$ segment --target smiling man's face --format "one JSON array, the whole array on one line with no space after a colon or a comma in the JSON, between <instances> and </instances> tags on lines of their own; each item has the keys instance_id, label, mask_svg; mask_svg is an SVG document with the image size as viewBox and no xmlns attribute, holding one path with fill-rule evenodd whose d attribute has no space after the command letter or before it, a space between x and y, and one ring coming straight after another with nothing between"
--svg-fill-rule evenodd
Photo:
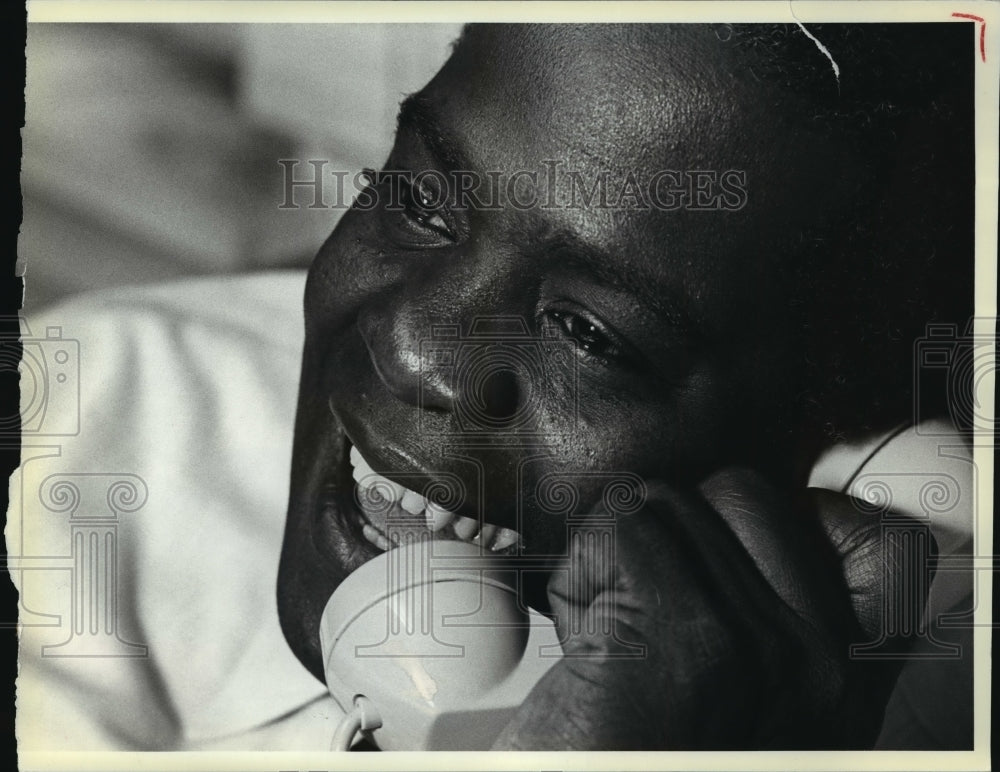
<instances>
[{"instance_id":1,"label":"smiling man's face","mask_svg":"<svg viewBox=\"0 0 1000 772\"><path fill-rule=\"evenodd\" d=\"M437 173L451 181L457 169L500 181L497 199L462 207L452 191L437 210L419 205L423 190L401 185L400 207L355 208L346 214L314 260L305 294L306 336L296 430L291 496L279 578L279 607L285 636L309 670L322 679L317 629L323 605L345 576L384 548L389 516L445 538L477 538L486 550L559 554L566 537L565 513L545 502L545 484L567 479L577 491L576 513L598 510L610 474L694 486L705 472L745 455L761 425L789 405L790 343L786 320L787 264L797 233L842 209L833 180L849 177L842 159L789 122L775 118L775 93L762 91L710 28L518 27L471 28L441 72L402 110L399 133L385 169ZM650 180L660 171L682 174L662 179L680 189L698 171L711 201L713 178L732 170L731 194L720 206L671 206L666 193L656 202L620 195L630 174L648 194ZM367 468L403 486L384 507L372 496L360 507L353 479L372 482ZM574 175L579 196L603 177L611 199L570 206ZM563 175L549 207L547 176L555 167ZM392 181L369 190L387 203Z\"/></svg>"}]
</instances>

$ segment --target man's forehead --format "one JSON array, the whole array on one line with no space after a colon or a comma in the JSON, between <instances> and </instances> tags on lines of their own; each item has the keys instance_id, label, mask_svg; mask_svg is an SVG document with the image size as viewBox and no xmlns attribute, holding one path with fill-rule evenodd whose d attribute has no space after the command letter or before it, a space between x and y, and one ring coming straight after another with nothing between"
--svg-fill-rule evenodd
<instances>
[{"instance_id":1,"label":"man's forehead","mask_svg":"<svg viewBox=\"0 0 1000 772\"><path fill-rule=\"evenodd\" d=\"M546 158L556 158L568 164L623 173L639 164L663 164L667 153L678 163L683 157L725 152L726 130L739 116L738 90L743 87L727 70L728 57L721 56L717 40L708 27L668 27L660 25L488 25L468 28L451 60L425 91L478 147L475 161L489 167L502 162L531 166Z\"/></svg>"},{"instance_id":2,"label":"man's forehead","mask_svg":"<svg viewBox=\"0 0 1000 772\"><path fill-rule=\"evenodd\" d=\"M739 277L746 271L774 270L803 232L842 211L852 172L839 150L829 151L788 115L776 117L774 88L753 84L753 78L739 72L735 56L711 27L700 25L669 29L659 25L593 25L581 27L532 25L475 27L466 33L449 62L415 100L432 144L461 151L451 155L481 174L494 170L509 176L521 170L551 169L545 162L558 162L563 205L572 194L570 175L577 174L579 192L590 191L603 174L612 193L612 206L539 208L510 214L519 229L529 220L544 220L549 227L570 232L603 254L612 255L616 270L632 274L635 281L728 305L745 285ZM678 210L625 206L620 198L628 174L635 174L639 187L649 193L650 181L665 173L675 173L660 189L685 188L688 202ZM718 197L720 178L729 173L730 188L742 187L738 211L707 211L691 204L696 175L707 174L708 195Z\"/></svg>"}]
</instances>

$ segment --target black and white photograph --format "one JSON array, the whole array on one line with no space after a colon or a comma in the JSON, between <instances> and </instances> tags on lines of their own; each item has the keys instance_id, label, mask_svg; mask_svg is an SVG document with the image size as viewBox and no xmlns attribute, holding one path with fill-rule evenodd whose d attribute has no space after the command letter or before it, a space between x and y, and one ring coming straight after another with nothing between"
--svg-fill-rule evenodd
<instances>
[{"instance_id":1,"label":"black and white photograph","mask_svg":"<svg viewBox=\"0 0 1000 772\"><path fill-rule=\"evenodd\" d=\"M103 3L30 0L28 8L17 267L25 282L19 341L3 339L2 367L19 373L20 405L4 406L4 442L20 446L5 528L7 570L17 593L16 736L20 769L857 769L990 769L996 343L998 7L995 3Z\"/></svg>"}]
</instances>

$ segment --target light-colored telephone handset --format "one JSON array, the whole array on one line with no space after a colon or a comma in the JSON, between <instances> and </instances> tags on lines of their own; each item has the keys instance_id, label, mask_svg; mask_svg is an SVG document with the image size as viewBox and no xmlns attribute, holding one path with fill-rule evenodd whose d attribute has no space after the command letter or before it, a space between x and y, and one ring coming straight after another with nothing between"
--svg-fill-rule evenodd
<instances>
[{"instance_id":1,"label":"light-colored telephone handset","mask_svg":"<svg viewBox=\"0 0 1000 772\"><path fill-rule=\"evenodd\" d=\"M347 750L359 734L366 733L381 750L487 750L532 688L562 655L555 629L547 618L518 604L516 571L476 546L465 542L421 539L390 550L368 562L347 577L328 601L321 619L320 632L325 676L330 693L346 714L334 734L333 750Z\"/></svg>"}]
</instances>

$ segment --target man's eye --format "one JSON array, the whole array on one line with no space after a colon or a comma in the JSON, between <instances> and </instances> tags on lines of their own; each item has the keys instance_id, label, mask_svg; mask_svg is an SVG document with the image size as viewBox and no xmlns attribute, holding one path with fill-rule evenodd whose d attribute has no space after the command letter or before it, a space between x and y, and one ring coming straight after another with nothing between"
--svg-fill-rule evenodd
<instances>
[{"instance_id":1,"label":"man's eye","mask_svg":"<svg viewBox=\"0 0 1000 772\"><path fill-rule=\"evenodd\" d=\"M409 180L403 179L400 185L400 202L405 216L420 227L426 228L450 239L454 238L453 231L441 213L444 205L443 198L443 192L434 188L431 182L427 180Z\"/></svg>"},{"instance_id":2,"label":"man's eye","mask_svg":"<svg viewBox=\"0 0 1000 772\"><path fill-rule=\"evenodd\" d=\"M565 311L551 311L550 315L558 323L564 334L575 341L583 350L597 357L607 359L619 356L622 352L621 347L606 333L597 325L579 315Z\"/></svg>"},{"instance_id":3,"label":"man's eye","mask_svg":"<svg viewBox=\"0 0 1000 772\"><path fill-rule=\"evenodd\" d=\"M448 207L448 190L443 175L425 172L420 174L394 169L378 171L367 168L362 171L369 184L365 210L375 210L380 218L382 235L403 249L425 249L452 245L459 240L456 222Z\"/></svg>"}]
</instances>

